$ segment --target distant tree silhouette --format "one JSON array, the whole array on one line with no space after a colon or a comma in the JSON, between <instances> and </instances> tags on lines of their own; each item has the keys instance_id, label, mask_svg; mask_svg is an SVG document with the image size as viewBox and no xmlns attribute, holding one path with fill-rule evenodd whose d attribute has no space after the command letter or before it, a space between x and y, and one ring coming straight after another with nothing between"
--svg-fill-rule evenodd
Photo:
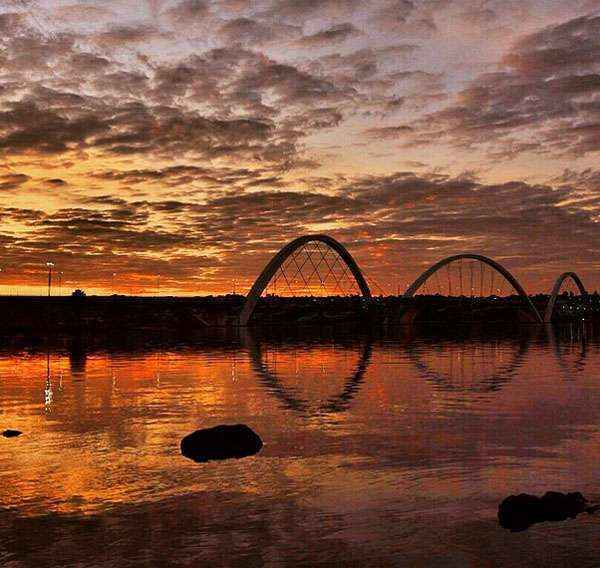
<instances>
[{"instance_id":1,"label":"distant tree silhouette","mask_svg":"<svg viewBox=\"0 0 600 568\"><path fill-rule=\"evenodd\" d=\"M83 290L79 289L77 289L73 291L71 296L74 298L83 298L87 295L86 294Z\"/></svg>"}]
</instances>

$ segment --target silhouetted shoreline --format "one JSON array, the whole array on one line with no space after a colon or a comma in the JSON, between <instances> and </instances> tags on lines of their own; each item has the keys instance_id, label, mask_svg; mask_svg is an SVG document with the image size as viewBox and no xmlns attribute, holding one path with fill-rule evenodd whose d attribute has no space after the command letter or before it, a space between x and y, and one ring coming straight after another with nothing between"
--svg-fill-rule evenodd
<instances>
[{"instance_id":1,"label":"silhouetted shoreline","mask_svg":"<svg viewBox=\"0 0 600 568\"><path fill-rule=\"evenodd\" d=\"M71 337L117 336L135 332L150 333L196 334L211 329L224 328L233 329L238 327L238 317L244 302L244 296L238 295L200 297L131 297L127 296L49 297L0 297L0 306L3 316L0 320L0 336L33 338L60 335ZM401 297L380 297L367 300L361 297L298 298L268 297L261 299L250 325L345 325L349 324L383 326L426 325L430 323L494 325L535 324L519 296L478 298L431 296ZM583 320L595 325L600 321L600 297L593 293L587 300L574 296L561 296L553 319L558 323L569 323ZM542 311L548 300L548 295L531 297L537 309Z\"/></svg>"}]
</instances>

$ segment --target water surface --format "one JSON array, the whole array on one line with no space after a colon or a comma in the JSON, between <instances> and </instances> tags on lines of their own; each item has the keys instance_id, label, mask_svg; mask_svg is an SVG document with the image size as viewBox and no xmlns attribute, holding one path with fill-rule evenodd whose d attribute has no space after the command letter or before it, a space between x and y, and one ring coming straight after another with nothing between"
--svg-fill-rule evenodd
<instances>
[{"instance_id":1,"label":"water surface","mask_svg":"<svg viewBox=\"0 0 600 568\"><path fill-rule=\"evenodd\" d=\"M600 341L591 330L566 329L556 332L534 328L487 335L477 333L415 334L409 331L373 336L312 331L288 337L270 334L118 350L77 345L31 349L4 348L0 352L0 431L10 427L24 432L19 438L0 439L0 564L8 566L255 565L307 564L430 566L599 566L600 515L581 515L573 521L538 524L519 534L499 528L496 515L499 502L513 492L578 491L600 502L597 461L600 444ZM223 423L248 423L266 443L259 455L239 460L198 464L184 458L178 449L181 438L194 430Z\"/></svg>"}]
</instances>

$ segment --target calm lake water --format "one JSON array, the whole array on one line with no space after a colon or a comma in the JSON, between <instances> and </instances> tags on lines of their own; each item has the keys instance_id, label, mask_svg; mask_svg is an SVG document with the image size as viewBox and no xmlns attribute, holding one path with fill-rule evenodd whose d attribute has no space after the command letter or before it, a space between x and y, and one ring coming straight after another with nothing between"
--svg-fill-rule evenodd
<instances>
[{"instance_id":1,"label":"calm lake water","mask_svg":"<svg viewBox=\"0 0 600 568\"><path fill-rule=\"evenodd\" d=\"M215 338L194 343L120 350L81 348L0 349L0 430L10 428L24 431L20 438L0 438L0 566L257 566L333 564L363 566L600 566L600 513L563 522L538 524L514 534L498 526L497 505L511 493L579 490L592 501L600 501L598 458L600 447L600 338L589 330L565 329L554 332L535 328L484 336L471 332L413 334L408 329L388 336L373 337L314 332L288 337ZM180 455L179 440L193 430L222 423L248 423L266 443L258 455L244 459L197 464Z\"/></svg>"}]
</instances>

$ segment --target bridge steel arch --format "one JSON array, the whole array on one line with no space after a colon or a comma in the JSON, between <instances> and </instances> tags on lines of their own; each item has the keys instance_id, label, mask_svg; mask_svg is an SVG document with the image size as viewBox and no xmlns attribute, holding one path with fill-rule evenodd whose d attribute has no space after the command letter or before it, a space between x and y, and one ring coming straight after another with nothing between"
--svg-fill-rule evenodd
<instances>
[{"instance_id":1,"label":"bridge steel arch","mask_svg":"<svg viewBox=\"0 0 600 568\"><path fill-rule=\"evenodd\" d=\"M575 272L565 272L557 278L553 287L544 315L544 323L551 323L553 313L555 304L562 285L567 278L570 278L575 284L579 290L581 295L585 298L587 297L587 292L581 280Z\"/></svg>"},{"instance_id":2,"label":"bridge steel arch","mask_svg":"<svg viewBox=\"0 0 600 568\"><path fill-rule=\"evenodd\" d=\"M278 253L274 255L270 261L256 280L247 296L243 307L239 317L239 322L242 327L247 325L259 299L265 289L277 271L283 264L294 252L310 242L317 241L325 244L335 251L342 259L350 270L356 281L364 298L371 298L371 293L368 285L357 263L345 247L331 236L320 234L313 235L305 235L297 238L285 245Z\"/></svg>"},{"instance_id":3,"label":"bridge steel arch","mask_svg":"<svg viewBox=\"0 0 600 568\"><path fill-rule=\"evenodd\" d=\"M499 263L488 257L482 255L470 253L463 253L446 257L433 265L419 276L409 287L404 294L404 297L409 298L413 297L420 287L436 272L444 266L461 259L470 259L479 261L491 267L499 273L512 285L515 290L525 301L529 309L534 316L538 323L542 323L542 317L523 288L513 275L504 267Z\"/></svg>"}]
</instances>

